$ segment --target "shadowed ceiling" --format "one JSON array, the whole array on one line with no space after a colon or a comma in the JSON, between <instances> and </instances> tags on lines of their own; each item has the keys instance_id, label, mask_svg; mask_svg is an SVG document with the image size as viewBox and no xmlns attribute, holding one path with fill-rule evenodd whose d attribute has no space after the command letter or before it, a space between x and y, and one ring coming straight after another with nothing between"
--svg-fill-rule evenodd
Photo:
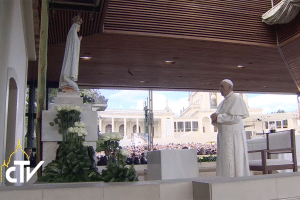
<instances>
[{"instance_id":1,"label":"shadowed ceiling","mask_svg":"<svg viewBox=\"0 0 300 200\"><path fill-rule=\"evenodd\" d=\"M79 35L83 36L81 46L80 55L92 57L91 61L80 59L78 82L80 88L125 88L183 90L218 90L220 80L228 78L234 82L234 91L259 92L297 93L298 90L295 77L287 66L277 48L275 31L276 27L265 25L261 20L261 15L271 7L270 2L257 0L224 1L216 0L207 1L203 0L191 1L181 0L175 1L157 0L153 1L143 0L109 0L100 0L97 5L90 9L81 10L75 7L70 9L65 5L61 7L50 4L49 17L48 73L47 80L51 82L58 83L64 52L66 36L73 16L80 14L84 20ZM29 62L28 80L37 80L37 62ZM290 39L283 30L282 40ZM245 68L237 68L238 64ZM173 61L168 63L164 61Z\"/></svg>"}]
</instances>

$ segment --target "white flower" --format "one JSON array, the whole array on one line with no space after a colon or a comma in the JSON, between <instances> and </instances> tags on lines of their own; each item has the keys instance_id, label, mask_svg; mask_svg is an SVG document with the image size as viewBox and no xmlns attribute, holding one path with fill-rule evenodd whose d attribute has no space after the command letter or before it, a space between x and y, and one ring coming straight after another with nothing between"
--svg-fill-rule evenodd
<instances>
[{"instance_id":1,"label":"white flower","mask_svg":"<svg viewBox=\"0 0 300 200\"><path fill-rule=\"evenodd\" d=\"M119 133L115 132L111 132L113 133L104 133L100 135L100 142L102 142L102 143L106 141L121 141L119 140L123 139L123 135Z\"/></svg>"},{"instance_id":2,"label":"white flower","mask_svg":"<svg viewBox=\"0 0 300 200\"><path fill-rule=\"evenodd\" d=\"M117 135L116 140L119 141L123 139L123 135L121 133L117 133Z\"/></svg>"},{"instance_id":3,"label":"white flower","mask_svg":"<svg viewBox=\"0 0 300 200\"><path fill-rule=\"evenodd\" d=\"M82 108L80 106L76 105L58 105L60 106L56 106L55 109L55 110L59 111L58 112L62 110L69 111L73 110L81 112L82 110Z\"/></svg>"},{"instance_id":4,"label":"white flower","mask_svg":"<svg viewBox=\"0 0 300 200\"><path fill-rule=\"evenodd\" d=\"M110 135L111 140L116 140L117 135L116 134L118 133L112 132Z\"/></svg>"},{"instance_id":5,"label":"white flower","mask_svg":"<svg viewBox=\"0 0 300 200\"><path fill-rule=\"evenodd\" d=\"M88 133L86 129L86 127L80 127L74 126L76 127L72 127L68 128L68 132L71 133L75 133L79 136L86 136Z\"/></svg>"},{"instance_id":6,"label":"white flower","mask_svg":"<svg viewBox=\"0 0 300 200\"><path fill-rule=\"evenodd\" d=\"M79 131L82 137L83 135L86 136L87 135L87 131L86 128L80 128L80 131Z\"/></svg>"},{"instance_id":7,"label":"white flower","mask_svg":"<svg viewBox=\"0 0 300 200\"><path fill-rule=\"evenodd\" d=\"M73 110L81 112L82 110L82 108L80 106L76 105L71 105L70 108L70 110Z\"/></svg>"},{"instance_id":8,"label":"white flower","mask_svg":"<svg viewBox=\"0 0 300 200\"><path fill-rule=\"evenodd\" d=\"M120 149L120 154L125 157L126 157L130 154L129 153L128 151L124 149Z\"/></svg>"},{"instance_id":9,"label":"white flower","mask_svg":"<svg viewBox=\"0 0 300 200\"><path fill-rule=\"evenodd\" d=\"M100 137L103 142L106 141L118 141L122 139L123 139L123 135L119 134L121 133L111 132L113 133L104 133L100 135Z\"/></svg>"},{"instance_id":10,"label":"white flower","mask_svg":"<svg viewBox=\"0 0 300 200\"><path fill-rule=\"evenodd\" d=\"M73 127L69 127L67 131L70 132L74 132L74 128Z\"/></svg>"},{"instance_id":11,"label":"white flower","mask_svg":"<svg viewBox=\"0 0 300 200\"><path fill-rule=\"evenodd\" d=\"M84 141L83 144L85 146L90 146L88 142Z\"/></svg>"},{"instance_id":12,"label":"white flower","mask_svg":"<svg viewBox=\"0 0 300 200\"><path fill-rule=\"evenodd\" d=\"M122 139L123 139L123 135L119 134L121 133L113 132L112 135L112 140L119 141Z\"/></svg>"},{"instance_id":13,"label":"white flower","mask_svg":"<svg viewBox=\"0 0 300 200\"><path fill-rule=\"evenodd\" d=\"M85 123L81 122L75 122L75 126L77 127L86 128L87 126Z\"/></svg>"},{"instance_id":14,"label":"white flower","mask_svg":"<svg viewBox=\"0 0 300 200\"><path fill-rule=\"evenodd\" d=\"M100 136L103 141L109 141L111 138L109 133L103 133L105 134L101 134L101 136Z\"/></svg>"}]
</instances>

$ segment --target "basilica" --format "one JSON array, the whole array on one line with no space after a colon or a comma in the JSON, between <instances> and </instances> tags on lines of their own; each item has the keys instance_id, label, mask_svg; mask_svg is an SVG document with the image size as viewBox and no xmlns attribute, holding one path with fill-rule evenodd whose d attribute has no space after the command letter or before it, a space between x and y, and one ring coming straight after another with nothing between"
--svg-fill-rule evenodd
<instances>
[{"instance_id":1,"label":"basilica","mask_svg":"<svg viewBox=\"0 0 300 200\"><path fill-rule=\"evenodd\" d=\"M182 109L179 116L176 116L166 102L165 110L154 110L154 138L153 140L154 144L185 143L197 142L198 143L212 143L216 142L217 134L217 128L211 124L210 115L215 112L219 103L224 99L219 92L194 92L189 94L189 103L188 107ZM147 135L144 110L119 110L107 109L106 111L98 111L99 128L100 133L115 132L123 132L124 138L120 143L124 145L142 145L147 143ZM297 111L286 113L282 113L262 114L262 108L248 108L249 112L249 117L244 120L245 129L248 139L255 137L260 137L271 129L279 131L295 129L298 134L299 112ZM248 106L247 94L243 93L240 93L246 104Z\"/></svg>"}]
</instances>

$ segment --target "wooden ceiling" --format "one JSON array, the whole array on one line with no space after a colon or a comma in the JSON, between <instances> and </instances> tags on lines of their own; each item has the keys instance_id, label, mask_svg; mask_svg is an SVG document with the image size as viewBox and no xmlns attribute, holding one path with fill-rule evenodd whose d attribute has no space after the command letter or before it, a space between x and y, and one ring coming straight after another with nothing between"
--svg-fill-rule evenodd
<instances>
[{"instance_id":1,"label":"wooden ceiling","mask_svg":"<svg viewBox=\"0 0 300 200\"><path fill-rule=\"evenodd\" d=\"M77 10L50 8L49 17L48 77L47 81L58 83L64 53L65 41L68 29L71 25L70 19L75 15L80 14L84 20L80 33L83 37L81 45L80 56L91 56L92 60L80 60L79 69L78 85L82 88L126 88L180 90L218 90L220 80L227 78L231 79L234 83L234 91L257 92L294 93L299 92L292 73L288 68L277 48L276 42L275 27L266 25L261 22L261 15L269 9L271 5L269 1L254 0L250 1L246 0L234 1L228 0L194 1L180 0L176 1L158 0L153 1L145 0L109 0L102 2L103 10L99 12ZM29 62L28 80L37 80L37 62ZM241 64L246 68L237 68ZM173 61L168 64L164 61Z\"/></svg>"}]
</instances>

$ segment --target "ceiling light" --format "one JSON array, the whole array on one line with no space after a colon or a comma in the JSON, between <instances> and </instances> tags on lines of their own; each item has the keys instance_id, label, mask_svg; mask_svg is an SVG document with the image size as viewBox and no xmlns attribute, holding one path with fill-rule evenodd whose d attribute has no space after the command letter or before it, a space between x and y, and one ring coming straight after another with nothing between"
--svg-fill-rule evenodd
<instances>
[{"instance_id":1,"label":"ceiling light","mask_svg":"<svg viewBox=\"0 0 300 200\"><path fill-rule=\"evenodd\" d=\"M265 88L268 86L263 86Z\"/></svg>"},{"instance_id":2,"label":"ceiling light","mask_svg":"<svg viewBox=\"0 0 300 200\"><path fill-rule=\"evenodd\" d=\"M80 59L85 60L91 60L93 58L88 56L87 56L84 56L80 57Z\"/></svg>"},{"instance_id":3,"label":"ceiling light","mask_svg":"<svg viewBox=\"0 0 300 200\"><path fill-rule=\"evenodd\" d=\"M147 81L141 80L140 83L145 83Z\"/></svg>"},{"instance_id":4,"label":"ceiling light","mask_svg":"<svg viewBox=\"0 0 300 200\"><path fill-rule=\"evenodd\" d=\"M238 65L237 68L242 69L246 67L243 65Z\"/></svg>"},{"instance_id":5,"label":"ceiling light","mask_svg":"<svg viewBox=\"0 0 300 200\"><path fill-rule=\"evenodd\" d=\"M164 62L166 63L164 64L168 65L175 64L177 62L168 60Z\"/></svg>"}]
</instances>

